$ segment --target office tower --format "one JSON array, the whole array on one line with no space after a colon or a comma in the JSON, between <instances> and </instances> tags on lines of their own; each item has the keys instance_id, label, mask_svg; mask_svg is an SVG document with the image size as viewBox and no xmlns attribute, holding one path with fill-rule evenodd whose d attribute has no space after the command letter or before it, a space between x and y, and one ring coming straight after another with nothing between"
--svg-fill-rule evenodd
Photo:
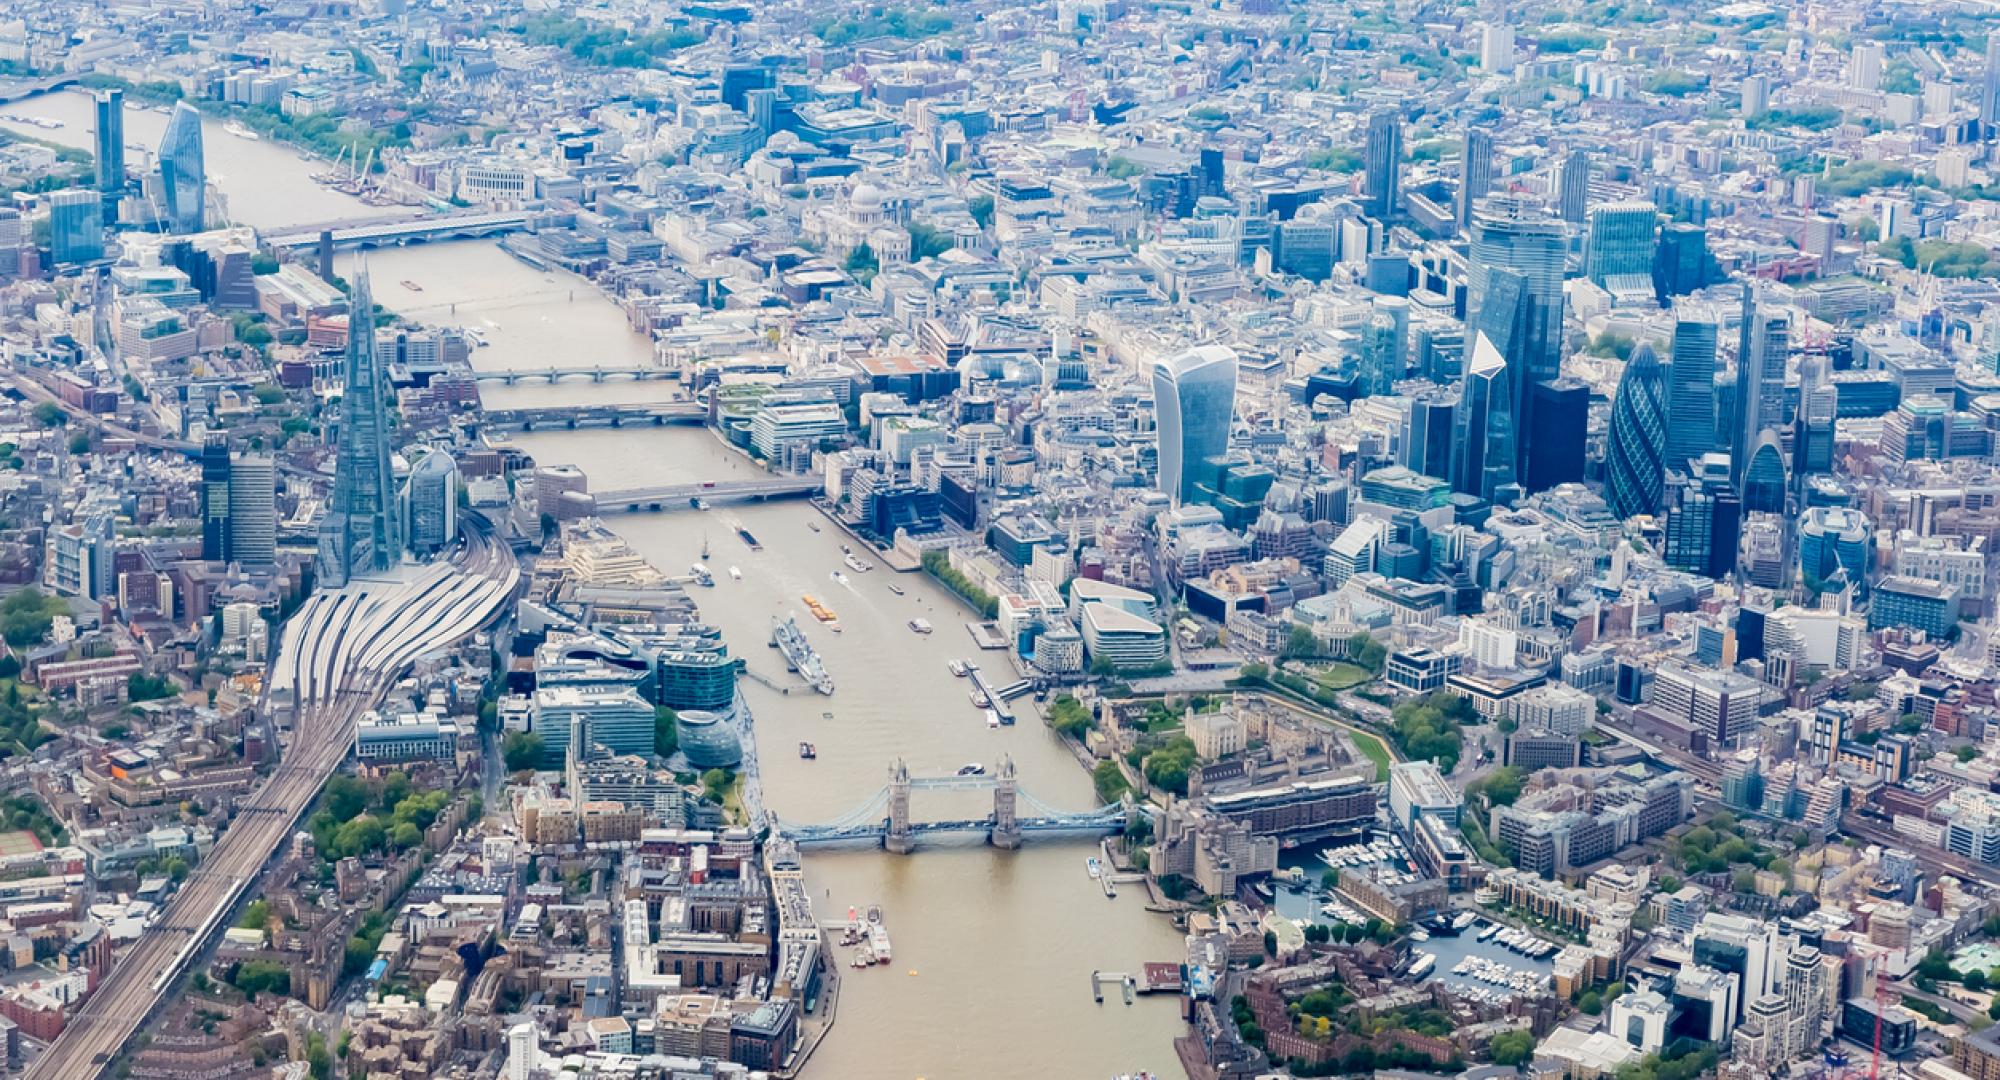
<instances>
[{"instance_id":1,"label":"office tower","mask_svg":"<svg viewBox=\"0 0 2000 1080\"><path fill-rule=\"evenodd\" d=\"M1485 200L1473 216L1467 272L1467 305L1469 332L1488 334L1512 371L1510 380L1514 394L1511 415L1516 436L1516 476L1524 474L1533 434L1541 429L1527 408L1533 384L1560 377L1564 303L1563 282L1567 245L1562 224L1548 217L1531 199L1513 195L1494 195Z\"/></svg>"},{"instance_id":2,"label":"office tower","mask_svg":"<svg viewBox=\"0 0 2000 1080\"><path fill-rule=\"evenodd\" d=\"M332 230L322 230L319 235L316 247L317 253L317 273L323 281L331 282L334 278L334 245Z\"/></svg>"},{"instance_id":3,"label":"office tower","mask_svg":"<svg viewBox=\"0 0 2000 1080\"><path fill-rule=\"evenodd\" d=\"M1667 439L1667 406L1664 374L1650 345L1637 345L1619 381L1612 406L1606 453L1606 499L1614 515L1623 518L1658 512L1663 497Z\"/></svg>"},{"instance_id":4,"label":"office tower","mask_svg":"<svg viewBox=\"0 0 2000 1080\"><path fill-rule=\"evenodd\" d=\"M1854 45L1850 54L1847 73L1849 86L1855 90L1874 91L1881 88L1885 50L1881 43L1872 41L1861 41Z\"/></svg>"},{"instance_id":5,"label":"office tower","mask_svg":"<svg viewBox=\"0 0 2000 1080\"><path fill-rule=\"evenodd\" d=\"M1670 567L1719 579L1733 570L1741 536L1742 504L1730 481L1728 456L1713 452L1677 470L1670 465L1665 482L1667 514L1663 559Z\"/></svg>"},{"instance_id":6,"label":"office tower","mask_svg":"<svg viewBox=\"0 0 2000 1080\"><path fill-rule=\"evenodd\" d=\"M1714 311L1703 306L1690 304L1676 307L1671 364L1668 374L1667 411L1668 424L1664 461L1668 468L1685 469L1689 461L1713 451L1716 424L1714 382L1718 327Z\"/></svg>"},{"instance_id":7,"label":"office tower","mask_svg":"<svg viewBox=\"0 0 2000 1080\"><path fill-rule=\"evenodd\" d=\"M1588 385L1578 379L1568 377L1537 382L1530 389L1527 414L1535 426L1526 441L1525 461L1519 472L1524 490L1529 493L1539 492L1566 483L1581 482L1584 476L1590 395Z\"/></svg>"},{"instance_id":8,"label":"office tower","mask_svg":"<svg viewBox=\"0 0 2000 1080\"><path fill-rule=\"evenodd\" d=\"M1489 194L1495 174L1493 141L1491 132L1485 128L1473 127L1466 131L1463 164L1463 173L1456 206L1456 224L1461 231L1469 228L1473 212L1478 202Z\"/></svg>"},{"instance_id":9,"label":"office tower","mask_svg":"<svg viewBox=\"0 0 2000 1080\"><path fill-rule=\"evenodd\" d=\"M1874 544L1871 521L1862 511L1842 508L1810 507L1801 518L1798 527L1799 568L1806 587L1814 592L1835 591L1852 584L1858 595L1865 594L1867 569L1873 553Z\"/></svg>"},{"instance_id":10,"label":"office tower","mask_svg":"<svg viewBox=\"0 0 2000 1080\"><path fill-rule=\"evenodd\" d=\"M1828 373L1829 361L1824 355L1810 355L1800 361L1800 397L1794 421L1793 462L1794 484L1803 489L1808 478L1832 472L1835 449L1835 427L1838 399Z\"/></svg>"},{"instance_id":11,"label":"office tower","mask_svg":"<svg viewBox=\"0 0 2000 1080\"><path fill-rule=\"evenodd\" d=\"M1499 489L1513 484L1516 476L1515 432L1510 368L1491 338L1481 331L1474 340L1455 418L1456 461L1451 480L1454 490L1492 501Z\"/></svg>"},{"instance_id":12,"label":"office tower","mask_svg":"<svg viewBox=\"0 0 2000 1080\"><path fill-rule=\"evenodd\" d=\"M1479 65L1482 71L1493 74L1504 74L1513 71L1515 42L1513 27L1503 24L1486 24L1481 27Z\"/></svg>"},{"instance_id":13,"label":"office tower","mask_svg":"<svg viewBox=\"0 0 2000 1080\"><path fill-rule=\"evenodd\" d=\"M435 554L450 545L456 534L457 466L451 455L443 450L431 450L412 467L403 492L404 530L410 550L419 555Z\"/></svg>"},{"instance_id":14,"label":"office tower","mask_svg":"<svg viewBox=\"0 0 2000 1080\"><path fill-rule=\"evenodd\" d=\"M1379 220L1386 220L1393 216L1398 206L1401 159L1401 137L1400 116L1392 109L1379 109L1369 115L1364 161L1365 171L1364 212Z\"/></svg>"},{"instance_id":15,"label":"office tower","mask_svg":"<svg viewBox=\"0 0 2000 1080\"><path fill-rule=\"evenodd\" d=\"M1768 76L1756 74L1746 76L1741 86L1741 113L1745 119L1752 119L1766 113L1769 107L1770 81Z\"/></svg>"},{"instance_id":16,"label":"office tower","mask_svg":"<svg viewBox=\"0 0 2000 1080\"><path fill-rule=\"evenodd\" d=\"M1361 361L1362 391L1365 395L1388 395L1394 392L1394 383L1403 378L1407 366L1406 340L1408 328L1409 308L1407 300L1400 297L1377 297L1374 302L1363 336Z\"/></svg>"},{"instance_id":17,"label":"office tower","mask_svg":"<svg viewBox=\"0 0 2000 1080\"><path fill-rule=\"evenodd\" d=\"M318 565L321 582L338 588L356 576L388 570L400 556L385 397L387 392L368 321L373 308L366 267L357 264L349 303L350 323L344 368L345 381L336 447L335 480L331 502L322 519L318 541Z\"/></svg>"},{"instance_id":18,"label":"office tower","mask_svg":"<svg viewBox=\"0 0 2000 1080\"><path fill-rule=\"evenodd\" d=\"M122 91L115 88L96 91L95 98L94 156L96 185L103 207L103 219L108 224L116 224L119 203L127 185L127 178L124 153L124 121Z\"/></svg>"},{"instance_id":19,"label":"office tower","mask_svg":"<svg viewBox=\"0 0 2000 1080\"><path fill-rule=\"evenodd\" d=\"M1739 344L1735 400L1738 420L1732 451L1732 475L1743 485L1756 458L1761 499L1768 499L1772 467L1775 463L1780 505L1771 509L1782 509L1783 461L1777 448L1779 431L1783 423L1786 356L1789 345L1789 318L1784 312L1759 308L1752 285L1745 283L1742 294L1744 307ZM1745 509L1764 509L1745 492Z\"/></svg>"},{"instance_id":20,"label":"office tower","mask_svg":"<svg viewBox=\"0 0 2000 1080\"><path fill-rule=\"evenodd\" d=\"M1621 202L1595 207L1589 213L1588 241L1585 261L1586 277L1602 287L1649 285L1656 257L1659 212L1651 203Z\"/></svg>"},{"instance_id":21,"label":"office tower","mask_svg":"<svg viewBox=\"0 0 2000 1080\"><path fill-rule=\"evenodd\" d=\"M1158 362L1153 370L1159 487L1177 505L1193 500L1200 462L1226 453L1233 412L1237 370L1237 354L1225 346L1200 346Z\"/></svg>"},{"instance_id":22,"label":"office tower","mask_svg":"<svg viewBox=\"0 0 2000 1080\"><path fill-rule=\"evenodd\" d=\"M1664 306L1670 298L1689 294L1705 285L1708 279L1708 258L1705 227L1690 223L1669 223L1660 230L1653 273L1657 299Z\"/></svg>"},{"instance_id":23,"label":"office tower","mask_svg":"<svg viewBox=\"0 0 2000 1080\"><path fill-rule=\"evenodd\" d=\"M1558 180L1558 208L1562 220L1572 223L1584 223L1588 202L1588 189L1590 177L1590 160L1584 151L1578 149L1571 151L1561 164Z\"/></svg>"},{"instance_id":24,"label":"office tower","mask_svg":"<svg viewBox=\"0 0 2000 1080\"><path fill-rule=\"evenodd\" d=\"M230 513L231 463L226 436L212 435L206 441L200 455L201 483L202 557L205 561L225 561L228 557L228 536Z\"/></svg>"},{"instance_id":25,"label":"office tower","mask_svg":"<svg viewBox=\"0 0 2000 1080\"><path fill-rule=\"evenodd\" d=\"M50 194L50 245L53 262L59 266L94 261L104 258L103 228L101 223L102 203L96 192L75 187Z\"/></svg>"},{"instance_id":26,"label":"office tower","mask_svg":"<svg viewBox=\"0 0 2000 1080\"><path fill-rule=\"evenodd\" d=\"M1222 148L1216 147L1204 147L1199 150L1198 160L1201 195L1223 197L1226 193L1224 156Z\"/></svg>"},{"instance_id":27,"label":"office tower","mask_svg":"<svg viewBox=\"0 0 2000 1080\"><path fill-rule=\"evenodd\" d=\"M1982 128L1989 132L2000 127L2000 35L1989 35L1987 42L1979 105L1979 116Z\"/></svg>"},{"instance_id":28,"label":"office tower","mask_svg":"<svg viewBox=\"0 0 2000 1080\"><path fill-rule=\"evenodd\" d=\"M1788 955L1788 940L1781 936L1775 924L1738 915L1711 912L1703 916L1693 935L1692 950L1695 963L1721 972L1735 979L1737 992L1732 995L1739 1018L1746 1003L1776 992L1783 986Z\"/></svg>"},{"instance_id":29,"label":"office tower","mask_svg":"<svg viewBox=\"0 0 2000 1080\"><path fill-rule=\"evenodd\" d=\"M277 473L274 458L261 455L239 455L231 462L229 478L229 519L226 529L228 560L249 567L266 567L274 564L277 523L275 496Z\"/></svg>"},{"instance_id":30,"label":"office tower","mask_svg":"<svg viewBox=\"0 0 2000 1080\"><path fill-rule=\"evenodd\" d=\"M1440 479L1449 479L1453 472L1453 423L1459 395L1459 388L1432 385L1416 392L1409 398L1407 427L1401 445L1399 463L1415 472Z\"/></svg>"},{"instance_id":31,"label":"office tower","mask_svg":"<svg viewBox=\"0 0 2000 1080\"><path fill-rule=\"evenodd\" d=\"M163 209L166 232L178 234L201 232L205 229L205 170L200 111L182 100L174 107L161 140L158 156L165 201Z\"/></svg>"}]
</instances>

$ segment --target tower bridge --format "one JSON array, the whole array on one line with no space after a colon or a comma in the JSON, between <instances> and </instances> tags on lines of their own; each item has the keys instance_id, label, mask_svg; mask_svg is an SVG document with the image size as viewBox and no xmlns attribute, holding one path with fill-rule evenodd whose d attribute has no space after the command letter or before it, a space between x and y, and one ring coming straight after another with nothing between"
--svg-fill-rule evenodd
<instances>
[{"instance_id":1,"label":"tower bridge","mask_svg":"<svg viewBox=\"0 0 2000 1080\"><path fill-rule=\"evenodd\" d=\"M891 764L888 783L861 805L832 821L811 825L792 825L773 819L775 830L801 846L867 842L898 854L912 853L924 837L957 834L984 834L989 845L1012 850L1032 836L1091 836L1122 832L1133 814L1144 810L1127 800L1080 812L1057 810L1019 787L1012 757L1004 757L993 775L928 777L912 776L901 758ZM989 790L993 793L993 812L985 818L913 822L910 807L913 792Z\"/></svg>"},{"instance_id":2,"label":"tower bridge","mask_svg":"<svg viewBox=\"0 0 2000 1080\"><path fill-rule=\"evenodd\" d=\"M546 382L552 384L568 379L586 379L599 384L609 379L622 379L634 381L648 381L658 379L678 380L683 376L679 368L626 366L620 367L509 369L478 371L474 376L476 382L501 382L510 387L521 382Z\"/></svg>"}]
</instances>

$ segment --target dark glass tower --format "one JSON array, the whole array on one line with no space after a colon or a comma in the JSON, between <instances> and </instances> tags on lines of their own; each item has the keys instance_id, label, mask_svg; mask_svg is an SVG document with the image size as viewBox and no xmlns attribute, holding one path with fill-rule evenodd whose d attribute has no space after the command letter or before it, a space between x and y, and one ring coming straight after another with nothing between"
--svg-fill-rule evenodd
<instances>
[{"instance_id":1,"label":"dark glass tower","mask_svg":"<svg viewBox=\"0 0 2000 1080\"><path fill-rule=\"evenodd\" d=\"M164 192L164 224L168 232L178 234L201 232L205 227L205 169L202 136L201 115L195 107L183 101L176 104L161 140L159 162Z\"/></svg>"},{"instance_id":2,"label":"dark glass tower","mask_svg":"<svg viewBox=\"0 0 2000 1080\"><path fill-rule=\"evenodd\" d=\"M321 583L337 587L357 576L388 570L399 559L402 548L397 519L383 373L374 346L372 301L366 268L357 266L350 301L350 314L332 501L322 520L318 541L318 566Z\"/></svg>"},{"instance_id":3,"label":"dark glass tower","mask_svg":"<svg viewBox=\"0 0 2000 1080\"><path fill-rule=\"evenodd\" d=\"M96 185L102 201L104 222L116 224L118 206L127 185L127 179L124 151L124 135L122 90L113 88L98 91L95 96L94 156Z\"/></svg>"},{"instance_id":4,"label":"dark glass tower","mask_svg":"<svg viewBox=\"0 0 2000 1080\"><path fill-rule=\"evenodd\" d=\"M1614 514L1622 518L1658 512L1663 497L1667 426L1664 374L1650 346L1641 343L1634 351L1619 382L1612 407L1607 443L1607 501Z\"/></svg>"},{"instance_id":5,"label":"dark glass tower","mask_svg":"<svg viewBox=\"0 0 2000 1080\"><path fill-rule=\"evenodd\" d=\"M1514 484L1517 475L1515 464L1515 431L1510 368L1491 339L1482 332L1475 339L1467 365L1459 407L1455 415L1456 458L1451 481L1455 490L1491 501L1501 489Z\"/></svg>"},{"instance_id":6,"label":"dark glass tower","mask_svg":"<svg viewBox=\"0 0 2000 1080\"><path fill-rule=\"evenodd\" d=\"M1365 173L1364 208L1367 214L1380 220L1386 220L1394 214L1398 202L1402 151L1400 118L1394 110L1380 109L1369 115L1364 161Z\"/></svg>"},{"instance_id":7,"label":"dark glass tower","mask_svg":"<svg viewBox=\"0 0 2000 1080\"><path fill-rule=\"evenodd\" d=\"M1714 313L1703 306L1676 306L1668 387L1668 427L1664 460L1669 468L1682 469L1691 461L1715 449L1716 407L1714 380L1717 348L1718 327Z\"/></svg>"},{"instance_id":8,"label":"dark glass tower","mask_svg":"<svg viewBox=\"0 0 2000 1080\"><path fill-rule=\"evenodd\" d=\"M200 456L201 487L202 557L205 561L221 561L228 558L228 537L230 516L231 460L226 438L221 436L210 436L205 443Z\"/></svg>"}]
</instances>

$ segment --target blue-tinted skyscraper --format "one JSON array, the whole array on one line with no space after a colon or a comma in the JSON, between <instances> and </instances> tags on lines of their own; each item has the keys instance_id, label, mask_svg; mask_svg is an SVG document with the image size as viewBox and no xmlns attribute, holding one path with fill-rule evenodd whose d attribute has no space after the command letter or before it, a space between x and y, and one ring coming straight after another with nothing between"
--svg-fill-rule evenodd
<instances>
[{"instance_id":1,"label":"blue-tinted skyscraper","mask_svg":"<svg viewBox=\"0 0 2000 1080\"><path fill-rule=\"evenodd\" d=\"M1494 341L1482 332L1475 338L1467 365L1459 407L1455 413L1456 459L1451 481L1455 490L1492 501L1501 489L1516 483L1512 374Z\"/></svg>"},{"instance_id":2,"label":"blue-tinted skyscraper","mask_svg":"<svg viewBox=\"0 0 2000 1080\"><path fill-rule=\"evenodd\" d=\"M1776 484L1782 493L1784 467L1777 448L1784 419L1786 359L1789 347L1789 318L1783 311L1761 309L1748 282L1743 288L1743 311L1736 385L1737 428L1731 455L1732 474L1741 485L1755 455L1768 446L1770 452L1760 464L1759 482L1769 484L1773 457L1777 466ZM1744 501L1747 509L1765 509L1746 495Z\"/></svg>"},{"instance_id":3,"label":"blue-tinted skyscraper","mask_svg":"<svg viewBox=\"0 0 2000 1080\"><path fill-rule=\"evenodd\" d=\"M1364 158L1364 211L1372 217L1385 221L1394 214L1399 202L1401 159L1401 132L1400 117L1393 109L1379 109L1369 115Z\"/></svg>"},{"instance_id":4,"label":"blue-tinted skyscraper","mask_svg":"<svg viewBox=\"0 0 2000 1080\"><path fill-rule=\"evenodd\" d=\"M101 215L101 203L98 194L87 189L75 188L53 193L50 197L50 244L54 263L61 265L94 261L105 257Z\"/></svg>"},{"instance_id":5,"label":"blue-tinted skyscraper","mask_svg":"<svg viewBox=\"0 0 2000 1080\"><path fill-rule=\"evenodd\" d=\"M1195 499L1195 465L1211 457L1220 457L1227 449L1236 386L1237 353L1224 346L1200 346L1156 363L1153 373L1157 431L1159 489L1177 505Z\"/></svg>"},{"instance_id":6,"label":"blue-tinted skyscraper","mask_svg":"<svg viewBox=\"0 0 2000 1080\"><path fill-rule=\"evenodd\" d=\"M1651 347L1641 343L1634 351L1619 382L1613 402L1608 434L1606 495L1612 512L1622 518L1658 512L1663 497L1667 438L1667 414L1664 375Z\"/></svg>"},{"instance_id":7,"label":"blue-tinted skyscraper","mask_svg":"<svg viewBox=\"0 0 2000 1080\"><path fill-rule=\"evenodd\" d=\"M205 229L205 170L202 135L201 113L193 106L183 101L176 104L161 140L159 158L165 203L163 209L166 231L177 234L201 232Z\"/></svg>"},{"instance_id":8,"label":"blue-tinted skyscraper","mask_svg":"<svg viewBox=\"0 0 2000 1080\"><path fill-rule=\"evenodd\" d=\"M1799 523L1798 547L1801 573L1807 588L1817 592L1838 588L1843 584L1852 585L1858 594L1865 592L1867 570L1873 545L1871 521L1857 509L1814 507L1806 511Z\"/></svg>"},{"instance_id":9,"label":"blue-tinted skyscraper","mask_svg":"<svg viewBox=\"0 0 2000 1080\"><path fill-rule=\"evenodd\" d=\"M1692 304L1676 307L1667 397L1668 425L1664 460L1669 468L1686 469L1689 461L1715 450L1716 407L1714 380L1718 332L1715 314L1707 308Z\"/></svg>"},{"instance_id":10,"label":"blue-tinted skyscraper","mask_svg":"<svg viewBox=\"0 0 2000 1080\"><path fill-rule=\"evenodd\" d=\"M103 219L107 223L116 223L117 209L127 185L127 178L124 154L124 134L122 90L112 88L98 91L95 96L94 156L96 185L104 207Z\"/></svg>"},{"instance_id":11,"label":"blue-tinted skyscraper","mask_svg":"<svg viewBox=\"0 0 2000 1080\"><path fill-rule=\"evenodd\" d=\"M432 450L411 467L404 489L402 502L404 534L412 552L421 555L435 554L449 546L456 534L457 467L451 455L443 450Z\"/></svg>"},{"instance_id":12,"label":"blue-tinted skyscraper","mask_svg":"<svg viewBox=\"0 0 2000 1080\"><path fill-rule=\"evenodd\" d=\"M1585 267L1588 278L1596 284L1609 288L1625 286L1644 290L1650 288L1656 255L1659 213L1651 203L1621 202L1599 206L1590 211Z\"/></svg>"},{"instance_id":13,"label":"blue-tinted skyscraper","mask_svg":"<svg viewBox=\"0 0 2000 1080\"><path fill-rule=\"evenodd\" d=\"M1487 197L1473 216L1470 253L1467 263L1467 311L1469 331L1490 336L1511 370L1517 476L1525 475L1533 436L1541 427L1529 411L1530 389L1537 383L1559 379L1564 316L1563 284L1567 247L1564 224L1549 217L1531 199L1505 194Z\"/></svg>"},{"instance_id":14,"label":"blue-tinted skyscraper","mask_svg":"<svg viewBox=\"0 0 2000 1080\"><path fill-rule=\"evenodd\" d=\"M1462 230L1469 227L1472 215L1478 203L1490 193L1495 173L1493 137L1489 129L1474 127L1467 130L1464 147L1462 177L1455 208L1456 225Z\"/></svg>"},{"instance_id":15,"label":"blue-tinted skyscraper","mask_svg":"<svg viewBox=\"0 0 2000 1080\"><path fill-rule=\"evenodd\" d=\"M350 301L349 333L344 368L345 383L336 448L335 480L331 502L321 522L318 543L318 571L322 583L338 587L356 576L387 570L401 557L401 541L395 502L383 370L376 354L372 322L373 307L366 268L357 266Z\"/></svg>"}]
</instances>

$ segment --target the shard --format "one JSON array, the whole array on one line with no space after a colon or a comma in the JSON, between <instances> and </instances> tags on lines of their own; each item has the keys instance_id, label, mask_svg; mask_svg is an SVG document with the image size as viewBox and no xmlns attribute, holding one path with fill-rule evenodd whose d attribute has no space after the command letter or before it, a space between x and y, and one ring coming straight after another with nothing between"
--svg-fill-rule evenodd
<instances>
[{"instance_id":1,"label":"the shard","mask_svg":"<svg viewBox=\"0 0 2000 1080\"><path fill-rule=\"evenodd\" d=\"M357 264L350 301L349 330L344 368L345 386L340 410L335 477L331 502L319 528L318 571L321 584L338 587L355 577L389 570L399 559L401 545L396 512L385 382L374 342L373 308L366 268Z\"/></svg>"}]
</instances>

